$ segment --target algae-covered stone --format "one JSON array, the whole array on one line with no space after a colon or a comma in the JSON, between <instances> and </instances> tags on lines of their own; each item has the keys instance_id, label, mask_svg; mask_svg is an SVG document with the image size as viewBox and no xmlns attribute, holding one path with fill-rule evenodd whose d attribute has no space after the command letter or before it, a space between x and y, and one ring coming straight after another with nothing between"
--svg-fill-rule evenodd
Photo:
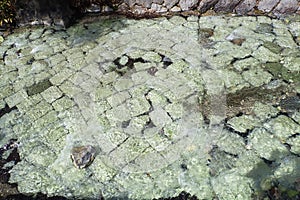
<instances>
[{"instance_id":1,"label":"algae-covered stone","mask_svg":"<svg viewBox=\"0 0 300 200\"><path fill-rule=\"evenodd\" d=\"M285 36L290 32L296 35L298 29L265 17L229 17L225 16L187 17L174 16L169 18L135 20L129 19L103 19L92 22L80 22L64 31L39 29L10 34L1 44L0 51L4 58L0 63L0 108L0 144L5 144L10 138L17 138L20 143L18 150L22 160L10 172L10 183L18 183L18 191L25 193L43 193L49 196L62 196L72 199L120 198L147 199L174 197L184 190L201 199L251 199L260 183L267 190L272 180L267 177L274 171L278 180L284 182L284 177L297 176L294 159L287 157L292 153L299 154L298 130L296 126L299 121L297 113L290 113L281 121L276 108L265 102L256 102L250 114L227 119L225 109L227 92L232 93L249 86L259 87L265 84L277 91L282 88L277 85L268 84L272 78L275 82L286 81L282 86L296 90L299 74L290 72L297 72L298 50L292 36ZM73 147L91 145L95 148L94 160L87 158L89 167L78 169L73 166L70 156ZM208 114L200 108L206 95L212 108ZM283 164L272 169L265 163L264 159ZM224 121L236 131L230 129L222 130ZM207 31L202 35L198 33L199 26ZM2 115L7 106L14 109ZM237 37L241 41L231 41ZM260 123L265 123L263 128Z\"/></svg>"},{"instance_id":2,"label":"algae-covered stone","mask_svg":"<svg viewBox=\"0 0 300 200\"><path fill-rule=\"evenodd\" d=\"M11 108L15 106L20 103L28 97L28 95L25 90L21 90L16 93L10 96L5 99L6 102L9 106Z\"/></svg>"},{"instance_id":3,"label":"algae-covered stone","mask_svg":"<svg viewBox=\"0 0 300 200\"><path fill-rule=\"evenodd\" d=\"M223 78L226 89L227 87L229 91L230 92L232 93L243 88L244 87L248 86L248 82L247 84L243 79L241 75L233 71L227 70L225 71L224 69L223 74L224 72Z\"/></svg>"},{"instance_id":4,"label":"algae-covered stone","mask_svg":"<svg viewBox=\"0 0 300 200\"><path fill-rule=\"evenodd\" d=\"M236 117L229 119L227 123L229 124L231 128L232 128L236 131L243 133L244 133L251 130L260 125L259 120L256 119L249 115L243 115L239 117Z\"/></svg>"},{"instance_id":5,"label":"algae-covered stone","mask_svg":"<svg viewBox=\"0 0 300 200\"><path fill-rule=\"evenodd\" d=\"M253 180L249 178L241 176L237 173L225 173L218 176L212 180L212 184L214 191L219 198L222 199L227 199L246 200L251 200L252 188L253 184Z\"/></svg>"},{"instance_id":6,"label":"algae-covered stone","mask_svg":"<svg viewBox=\"0 0 300 200\"><path fill-rule=\"evenodd\" d=\"M292 188L299 178L300 176L300 158L296 156L289 156L285 158L284 157L281 161L280 160L281 164L274 172L274 176L280 183L283 188L282 189Z\"/></svg>"},{"instance_id":7,"label":"algae-covered stone","mask_svg":"<svg viewBox=\"0 0 300 200\"><path fill-rule=\"evenodd\" d=\"M298 73L300 72L300 64L299 66L300 61L300 57L287 57L286 59L285 57L284 64L283 63L284 67L291 71L291 72Z\"/></svg>"},{"instance_id":8,"label":"algae-covered stone","mask_svg":"<svg viewBox=\"0 0 300 200\"><path fill-rule=\"evenodd\" d=\"M291 147L290 151L295 154L296 154L300 155L300 137L298 136L294 136L296 137L292 137L286 140L286 143L290 145Z\"/></svg>"},{"instance_id":9,"label":"algae-covered stone","mask_svg":"<svg viewBox=\"0 0 300 200\"><path fill-rule=\"evenodd\" d=\"M248 145L252 148L262 157L268 160L276 160L285 156L289 155L289 151L281 141L273 136L273 135L266 130L262 128L255 128L250 134L248 138L249 138L249 140Z\"/></svg>"},{"instance_id":10,"label":"algae-covered stone","mask_svg":"<svg viewBox=\"0 0 300 200\"><path fill-rule=\"evenodd\" d=\"M62 92L56 87L54 86L52 86L50 87L41 93L41 94L45 100L49 103L51 103L62 96Z\"/></svg>"},{"instance_id":11,"label":"algae-covered stone","mask_svg":"<svg viewBox=\"0 0 300 200\"><path fill-rule=\"evenodd\" d=\"M259 50L257 50L251 55L255 56L253 57L259 60L264 63L269 62L278 62L280 60L280 56L278 54L274 53L265 47L263 46L262 46L257 49Z\"/></svg>"},{"instance_id":12,"label":"algae-covered stone","mask_svg":"<svg viewBox=\"0 0 300 200\"><path fill-rule=\"evenodd\" d=\"M286 116L282 115L281 115L277 117L264 124L264 127L269 131L281 141L283 142L287 140L290 137L300 132L300 126L291 119Z\"/></svg>"},{"instance_id":13,"label":"algae-covered stone","mask_svg":"<svg viewBox=\"0 0 300 200\"><path fill-rule=\"evenodd\" d=\"M272 78L272 75L269 73L260 68L254 68L256 69L251 69L247 71L243 72L242 77L243 75L244 80L248 82L250 84L255 87L258 87L269 82Z\"/></svg>"},{"instance_id":14,"label":"algae-covered stone","mask_svg":"<svg viewBox=\"0 0 300 200\"><path fill-rule=\"evenodd\" d=\"M253 111L256 117L258 117L260 120L265 121L265 120L270 118L276 116L279 111L274 107L270 105L261 103L260 102L256 102L254 106Z\"/></svg>"}]
</instances>

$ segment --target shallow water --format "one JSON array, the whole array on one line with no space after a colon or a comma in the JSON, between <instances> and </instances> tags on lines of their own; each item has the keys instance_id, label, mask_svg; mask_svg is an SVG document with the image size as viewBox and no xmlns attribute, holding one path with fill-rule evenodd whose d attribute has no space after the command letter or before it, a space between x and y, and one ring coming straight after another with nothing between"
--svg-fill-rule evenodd
<instances>
[{"instance_id":1,"label":"shallow water","mask_svg":"<svg viewBox=\"0 0 300 200\"><path fill-rule=\"evenodd\" d=\"M184 190L202 199L251 199L255 196L263 196L275 188L280 188L282 197L291 198L299 197L299 146L300 121L299 106L300 81L299 50L300 21L270 19L266 17L235 17L215 16L198 18L194 16L186 18L176 16L169 18L135 20L120 18L111 19L100 18L91 22L82 22L65 30L45 28L28 29L8 36L0 46L2 56L0 86L2 111L6 111L0 119L1 134L0 139L1 147L14 137L19 144L18 151L22 160L11 169L10 183L17 183L20 193L43 193L49 196L63 196L69 198L113 198L146 199L175 196ZM95 160L86 168L77 170L70 158L72 147L91 144L96 150Z\"/></svg>"}]
</instances>

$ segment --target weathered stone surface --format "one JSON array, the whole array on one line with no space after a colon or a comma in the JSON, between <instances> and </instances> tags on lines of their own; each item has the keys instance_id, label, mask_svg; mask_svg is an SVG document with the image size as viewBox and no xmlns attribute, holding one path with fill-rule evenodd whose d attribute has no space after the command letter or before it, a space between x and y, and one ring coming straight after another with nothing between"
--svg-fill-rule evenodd
<instances>
[{"instance_id":1,"label":"weathered stone surface","mask_svg":"<svg viewBox=\"0 0 300 200\"><path fill-rule=\"evenodd\" d=\"M179 1L180 0L165 0L164 3L165 6L169 9L175 6Z\"/></svg>"},{"instance_id":2,"label":"weathered stone surface","mask_svg":"<svg viewBox=\"0 0 300 200\"><path fill-rule=\"evenodd\" d=\"M274 12L277 13L282 14L286 14L295 13L297 10L297 6L299 9L299 1L295 0L280 0L280 1L276 7L275 6Z\"/></svg>"},{"instance_id":3,"label":"weathered stone surface","mask_svg":"<svg viewBox=\"0 0 300 200\"><path fill-rule=\"evenodd\" d=\"M237 13L238 14L246 14L251 11L253 10L256 5L256 2L258 1L254 0L245 0L243 1L237 5L234 9Z\"/></svg>"},{"instance_id":4,"label":"weathered stone surface","mask_svg":"<svg viewBox=\"0 0 300 200\"><path fill-rule=\"evenodd\" d=\"M200 1L192 0L149 0L151 1L143 0L126 0L122 3L118 0L110 2L111 1L103 1L97 0L93 2L84 0L71 0L63 1L37 0L31 1L25 0L27 1L17 1L16 7L17 9L17 23L21 25L29 24L34 25L42 24L47 25L51 25L68 26L81 14L85 12L110 12L116 10L122 13L130 13L137 16L147 13L154 13L159 14L168 12L193 11L199 10L202 14L210 10L214 13L217 12L226 13L231 12L239 14L255 14L257 9L266 14L274 15L282 15L294 13L299 13L299 4L297 0L278 0L274 1L262 0L257 1L253 0L241 0L243 1L236 0L232 1L226 0L204 0Z\"/></svg>"},{"instance_id":5,"label":"weathered stone surface","mask_svg":"<svg viewBox=\"0 0 300 200\"><path fill-rule=\"evenodd\" d=\"M180 8L184 11L190 10L191 9L197 6L198 1L196 0L180 0L179 3Z\"/></svg>"},{"instance_id":6,"label":"weathered stone surface","mask_svg":"<svg viewBox=\"0 0 300 200\"><path fill-rule=\"evenodd\" d=\"M198 8L198 10L202 13L203 13L212 8L218 3L218 0L203 0L201 1L200 2Z\"/></svg>"},{"instance_id":7,"label":"weathered stone surface","mask_svg":"<svg viewBox=\"0 0 300 200\"><path fill-rule=\"evenodd\" d=\"M229 12L233 11L233 10L240 1L241 0L221 0L215 5L215 9L218 13L219 11L224 12Z\"/></svg>"},{"instance_id":8,"label":"weathered stone surface","mask_svg":"<svg viewBox=\"0 0 300 200\"><path fill-rule=\"evenodd\" d=\"M42 27L17 32L4 38L0 48L2 59L0 63L0 148L11 138L17 138L21 145L18 149L22 160L11 171L10 182L18 184L19 191L26 193L43 193L49 196L60 195L68 198L97 199L101 193L104 198L121 198L124 193L128 199L149 199L173 196L184 190L189 191L200 199L227 198L251 199L257 193L255 185L261 181L261 174L273 175L276 170L276 181L282 181L289 171L297 171L292 158L299 155L299 107L297 67L299 51L297 44L298 22L291 19L278 20L265 17L231 17L223 16L178 16L139 20L101 17L92 22L81 22L65 30L58 30ZM96 150L95 159L87 169L77 169L73 166L70 154L73 146L93 145ZM268 169L268 159L276 164L284 163L286 158L287 167ZM5 109L13 106L10 112Z\"/></svg>"},{"instance_id":9,"label":"weathered stone surface","mask_svg":"<svg viewBox=\"0 0 300 200\"><path fill-rule=\"evenodd\" d=\"M260 2L259 0L258 6L257 8L262 11L267 12L269 12L274 9L276 5L281 1L279 0L270 1L268 0L261 0Z\"/></svg>"}]
</instances>

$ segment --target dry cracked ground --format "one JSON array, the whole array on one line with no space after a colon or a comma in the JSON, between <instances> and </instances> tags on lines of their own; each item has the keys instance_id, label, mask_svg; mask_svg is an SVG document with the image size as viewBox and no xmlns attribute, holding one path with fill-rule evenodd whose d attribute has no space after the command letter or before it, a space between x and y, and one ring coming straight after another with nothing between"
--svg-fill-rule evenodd
<instances>
[{"instance_id":1,"label":"dry cracked ground","mask_svg":"<svg viewBox=\"0 0 300 200\"><path fill-rule=\"evenodd\" d=\"M300 48L300 18L273 19L266 17L232 17L224 16L188 17L174 16L169 18L133 20L124 18L102 17L92 20L85 20L65 30L40 27L20 30L2 39L0 50L0 142L2 159L7 159L10 152L17 148L21 161L17 163L13 161L7 163L1 168L10 172L9 183L17 183L19 192L26 194L44 193L50 196L63 196L69 198L96 199L101 197L108 198L148 199L177 196L182 190L188 192L200 199L251 199L277 186L278 192L285 192L288 198L299 198L300 168ZM75 147L92 145L96 152L83 152L88 148L82 148L78 159L86 163L81 170L72 163L71 154Z\"/></svg>"}]
</instances>

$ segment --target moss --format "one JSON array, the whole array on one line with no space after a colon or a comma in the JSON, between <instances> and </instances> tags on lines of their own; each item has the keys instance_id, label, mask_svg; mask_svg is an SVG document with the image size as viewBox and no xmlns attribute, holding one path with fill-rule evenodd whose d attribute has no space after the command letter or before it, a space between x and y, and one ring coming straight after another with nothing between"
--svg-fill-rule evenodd
<instances>
[{"instance_id":1,"label":"moss","mask_svg":"<svg viewBox=\"0 0 300 200\"><path fill-rule=\"evenodd\" d=\"M6 25L4 24L10 25L15 23L15 19L16 13L15 6L16 0L4 0L0 1L0 26Z\"/></svg>"}]
</instances>

